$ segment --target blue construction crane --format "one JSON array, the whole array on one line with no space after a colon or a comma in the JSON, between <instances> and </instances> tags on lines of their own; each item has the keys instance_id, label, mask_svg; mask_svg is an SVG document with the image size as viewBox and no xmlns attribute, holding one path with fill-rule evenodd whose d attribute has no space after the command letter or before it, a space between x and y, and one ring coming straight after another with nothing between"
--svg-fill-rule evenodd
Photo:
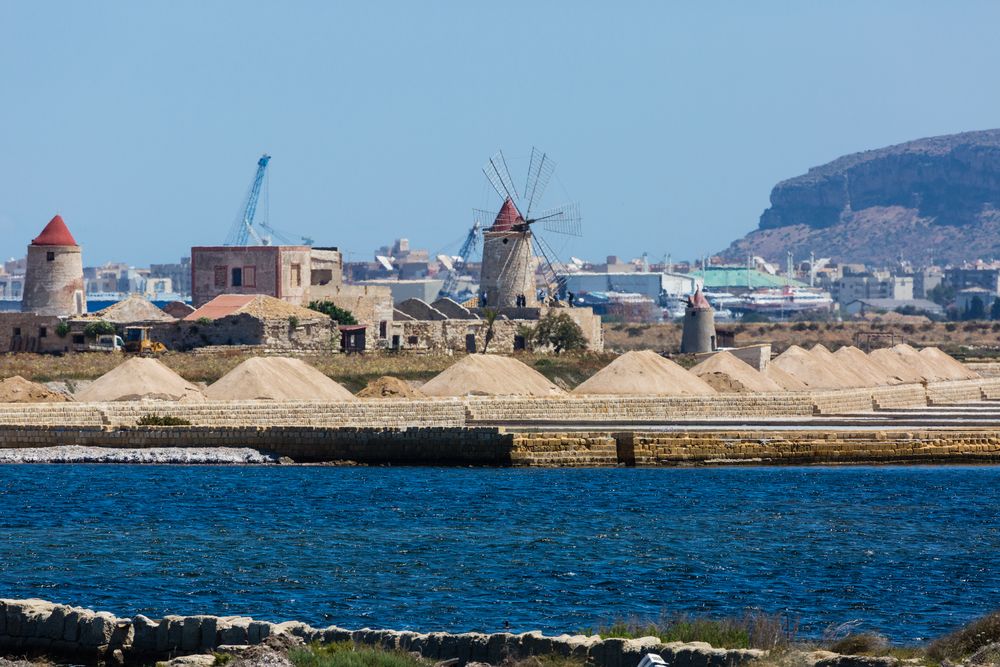
<instances>
[{"instance_id":1,"label":"blue construction crane","mask_svg":"<svg viewBox=\"0 0 1000 667\"><path fill-rule=\"evenodd\" d=\"M225 241L224 246L270 245L270 240L261 235L255 228L255 219L259 200L264 182L267 166L271 158L266 153L258 160L256 173L237 219ZM266 222L262 225L266 228Z\"/></svg>"},{"instance_id":2,"label":"blue construction crane","mask_svg":"<svg viewBox=\"0 0 1000 667\"><path fill-rule=\"evenodd\" d=\"M460 249L452 268L448 270L446 278L436 298L441 298L446 297L454 299L458 295L456 294L460 275L460 268L465 266L474 251L478 245L481 232L481 226L479 221L477 220L469 232Z\"/></svg>"}]
</instances>

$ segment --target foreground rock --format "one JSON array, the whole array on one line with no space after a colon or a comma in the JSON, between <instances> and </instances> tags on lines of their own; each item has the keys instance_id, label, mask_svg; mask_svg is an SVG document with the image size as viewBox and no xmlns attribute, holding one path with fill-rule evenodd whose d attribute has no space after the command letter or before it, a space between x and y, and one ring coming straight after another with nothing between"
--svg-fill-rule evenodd
<instances>
[{"instance_id":1,"label":"foreground rock","mask_svg":"<svg viewBox=\"0 0 1000 667\"><path fill-rule=\"evenodd\" d=\"M60 446L37 448L0 448L0 464L84 463L153 464L217 464L221 465L266 464L278 462L278 457L247 448L201 447L178 447L135 449L80 446Z\"/></svg>"}]
</instances>

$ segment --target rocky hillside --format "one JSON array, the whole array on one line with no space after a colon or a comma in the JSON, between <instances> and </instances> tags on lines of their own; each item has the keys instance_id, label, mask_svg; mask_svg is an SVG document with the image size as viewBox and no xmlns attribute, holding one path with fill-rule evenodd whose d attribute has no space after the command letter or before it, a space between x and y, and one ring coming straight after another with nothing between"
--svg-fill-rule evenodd
<instances>
[{"instance_id":1,"label":"rocky hillside","mask_svg":"<svg viewBox=\"0 0 1000 667\"><path fill-rule=\"evenodd\" d=\"M884 264L901 257L919 263L956 261L1000 256L1000 130L988 130L921 139L893 146L845 156L774 186L770 196L771 206L762 213L758 229L733 244L721 254L732 261L744 261L749 253L769 259L782 262L788 249L801 259L811 252L838 260Z\"/></svg>"}]
</instances>

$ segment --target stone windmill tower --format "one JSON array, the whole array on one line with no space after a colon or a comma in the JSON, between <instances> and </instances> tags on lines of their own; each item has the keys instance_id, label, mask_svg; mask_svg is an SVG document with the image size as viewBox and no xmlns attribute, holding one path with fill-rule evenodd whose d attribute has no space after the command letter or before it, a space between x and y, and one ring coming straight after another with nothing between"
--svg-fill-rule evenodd
<instances>
[{"instance_id":1,"label":"stone windmill tower","mask_svg":"<svg viewBox=\"0 0 1000 667\"><path fill-rule=\"evenodd\" d=\"M559 289L558 280L553 264L557 260L551 248L532 226L536 223L548 231L575 236L580 236L581 219L578 205L568 204L533 215L534 206L541 198L555 167L554 161L533 147L529 166L524 198L521 202L524 214L518 204L520 198L513 183L502 152L498 152L484 167L483 171L503 201L501 208L495 215L487 211L475 211L477 220L484 222L492 218L494 222L483 231L483 256L480 284L480 306L501 309L523 307L533 308L539 306L536 273L540 267L544 276L545 291L552 294Z\"/></svg>"},{"instance_id":2,"label":"stone windmill tower","mask_svg":"<svg viewBox=\"0 0 1000 667\"><path fill-rule=\"evenodd\" d=\"M717 349L714 319L714 311L699 287L694 294L688 298L683 324L681 349L681 353L699 353L712 352Z\"/></svg>"},{"instance_id":3,"label":"stone windmill tower","mask_svg":"<svg viewBox=\"0 0 1000 667\"><path fill-rule=\"evenodd\" d=\"M26 269L22 300L22 312L32 312L40 315L61 316L86 314L86 305L81 250L61 217L56 214L28 247Z\"/></svg>"}]
</instances>

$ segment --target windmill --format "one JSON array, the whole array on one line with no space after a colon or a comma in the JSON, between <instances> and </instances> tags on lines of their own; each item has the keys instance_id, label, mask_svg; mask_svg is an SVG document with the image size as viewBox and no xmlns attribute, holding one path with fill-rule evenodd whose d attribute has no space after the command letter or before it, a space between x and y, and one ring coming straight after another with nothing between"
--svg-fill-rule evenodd
<instances>
[{"instance_id":1,"label":"windmill","mask_svg":"<svg viewBox=\"0 0 1000 667\"><path fill-rule=\"evenodd\" d=\"M533 147L528 169L523 198L516 190L502 151L495 154L483 167L483 171L503 203L497 213L475 210L476 220L484 225L491 219L493 224L483 230L483 253L480 306L497 308L538 307L539 303L535 278L536 270L541 268L547 293L554 294L560 286L554 265L558 263L555 253L539 232L540 230L572 236L581 236L581 218L578 204L568 204L540 211L536 210L557 165L546 154Z\"/></svg>"}]
</instances>

